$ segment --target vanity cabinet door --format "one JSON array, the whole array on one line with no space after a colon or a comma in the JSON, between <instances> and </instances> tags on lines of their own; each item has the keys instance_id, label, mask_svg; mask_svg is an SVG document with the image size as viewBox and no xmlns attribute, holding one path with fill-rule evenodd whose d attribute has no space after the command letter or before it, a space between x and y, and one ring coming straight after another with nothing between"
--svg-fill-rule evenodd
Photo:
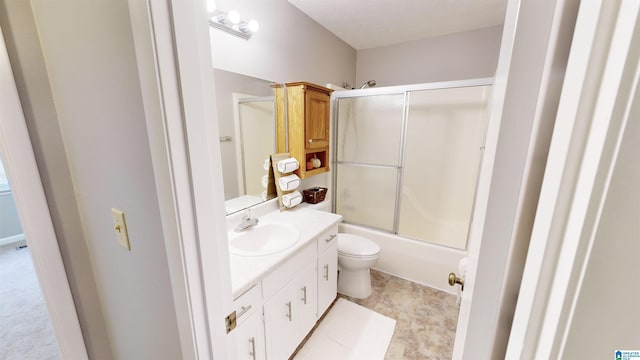
<instances>
[{"instance_id":1,"label":"vanity cabinet door","mask_svg":"<svg viewBox=\"0 0 640 360\"><path fill-rule=\"evenodd\" d=\"M337 241L333 240L332 244L318 256L318 269L317 273L318 291L318 318L322 316L327 309L335 299L337 295Z\"/></svg>"},{"instance_id":2,"label":"vanity cabinet door","mask_svg":"<svg viewBox=\"0 0 640 360\"><path fill-rule=\"evenodd\" d=\"M266 359L264 339L264 328L261 315L260 313L254 313L236 328L236 338L237 360L262 360Z\"/></svg>"},{"instance_id":3,"label":"vanity cabinet door","mask_svg":"<svg viewBox=\"0 0 640 360\"><path fill-rule=\"evenodd\" d=\"M317 292L316 267L314 263L305 270L296 278L264 305L266 341L267 359L288 359L293 352L317 322Z\"/></svg>"},{"instance_id":4,"label":"vanity cabinet door","mask_svg":"<svg viewBox=\"0 0 640 360\"><path fill-rule=\"evenodd\" d=\"M297 315L295 311L296 302L294 297L295 293L292 282L280 291L264 305L265 329L266 346L267 358L271 360L276 359L288 359L297 346L297 342L294 342L295 326L295 321L297 321Z\"/></svg>"},{"instance_id":5,"label":"vanity cabinet door","mask_svg":"<svg viewBox=\"0 0 640 360\"><path fill-rule=\"evenodd\" d=\"M295 322L295 330L294 339L297 346L305 338L307 334L313 327L317 320L317 279L316 264L311 264L294 282L295 299L297 306L294 308L296 317Z\"/></svg>"}]
</instances>

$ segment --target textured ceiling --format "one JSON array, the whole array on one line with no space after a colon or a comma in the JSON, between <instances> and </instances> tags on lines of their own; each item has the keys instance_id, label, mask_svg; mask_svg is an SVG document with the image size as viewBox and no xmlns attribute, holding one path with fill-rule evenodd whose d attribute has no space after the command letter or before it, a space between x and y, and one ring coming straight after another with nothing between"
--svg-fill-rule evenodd
<instances>
[{"instance_id":1,"label":"textured ceiling","mask_svg":"<svg viewBox=\"0 0 640 360\"><path fill-rule=\"evenodd\" d=\"M390 45L436 36L479 29L503 24L507 0L288 0L290 3L357 50Z\"/></svg>"}]
</instances>

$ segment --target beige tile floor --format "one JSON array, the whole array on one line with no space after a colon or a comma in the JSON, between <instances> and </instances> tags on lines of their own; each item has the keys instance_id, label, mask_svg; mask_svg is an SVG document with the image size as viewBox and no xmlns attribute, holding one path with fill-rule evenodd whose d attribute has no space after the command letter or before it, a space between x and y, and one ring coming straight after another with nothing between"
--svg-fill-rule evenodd
<instances>
[{"instance_id":1,"label":"beige tile floor","mask_svg":"<svg viewBox=\"0 0 640 360\"><path fill-rule=\"evenodd\" d=\"M397 320L396 328L385 359L451 359L459 309L456 303L456 296L395 277L378 271L371 271L373 294L366 299L355 299L338 295L379 313Z\"/></svg>"}]
</instances>

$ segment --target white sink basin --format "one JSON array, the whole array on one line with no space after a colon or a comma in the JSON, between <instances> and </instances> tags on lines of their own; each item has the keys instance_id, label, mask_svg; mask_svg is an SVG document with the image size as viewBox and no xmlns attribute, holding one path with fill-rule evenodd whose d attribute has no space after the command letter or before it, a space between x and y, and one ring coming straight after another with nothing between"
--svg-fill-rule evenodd
<instances>
[{"instance_id":1,"label":"white sink basin","mask_svg":"<svg viewBox=\"0 0 640 360\"><path fill-rule=\"evenodd\" d=\"M240 232L233 230L229 231L229 250L231 254L250 257L270 255L278 253L287 249L296 244L300 237L300 233L294 226L285 223L261 222L249 229Z\"/></svg>"}]
</instances>

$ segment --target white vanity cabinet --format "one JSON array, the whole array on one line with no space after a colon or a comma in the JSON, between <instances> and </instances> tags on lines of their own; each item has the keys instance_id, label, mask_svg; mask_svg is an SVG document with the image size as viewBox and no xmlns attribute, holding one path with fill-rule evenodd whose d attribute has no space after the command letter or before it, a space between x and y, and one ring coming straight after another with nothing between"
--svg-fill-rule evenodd
<instances>
[{"instance_id":1,"label":"white vanity cabinet","mask_svg":"<svg viewBox=\"0 0 640 360\"><path fill-rule=\"evenodd\" d=\"M337 277L338 273L337 268L338 264L337 257L337 237L338 229L335 227L326 232L318 240L317 278L318 288L318 305L317 316L320 318L336 298L337 292Z\"/></svg>"},{"instance_id":2,"label":"white vanity cabinet","mask_svg":"<svg viewBox=\"0 0 640 360\"><path fill-rule=\"evenodd\" d=\"M275 360L288 359L316 324L318 320L335 299L337 294L337 243L338 221L333 214L322 213L321 217L330 216L332 227L321 227L322 221L317 214L313 221L320 221L314 234L308 234L296 251L265 271L265 275L256 275L253 281L245 283L252 288L238 296L234 302L237 323L235 339L238 359L257 360ZM251 269L265 264L265 260L256 259L255 263L250 259L241 258L233 265L238 269Z\"/></svg>"},{"instance_id":3,"label":"white vanity cabinet","mask_svg":"<svg viewBox=\"0 0 640 360\"><path fill-rule=\"evenodd\" d=\"M317 320L317 294L316 247L313 243L308 245L303 251L287 261L272 274L266 277L264 281L266 296L277 283L287 283L273 297L267 300L264 305L265 330L267 354L268 359L287 359L293 352L315 324Z\"/></svg>"}]
</instances>

